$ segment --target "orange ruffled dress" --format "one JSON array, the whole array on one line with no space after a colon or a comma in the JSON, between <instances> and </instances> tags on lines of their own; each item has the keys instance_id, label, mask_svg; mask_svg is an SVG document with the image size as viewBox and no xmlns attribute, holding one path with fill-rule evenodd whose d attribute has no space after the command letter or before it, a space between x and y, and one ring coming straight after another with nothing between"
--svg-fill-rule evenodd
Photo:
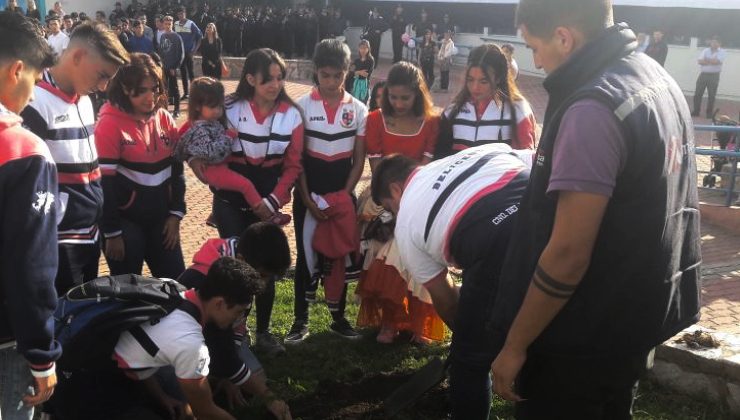
<instances>
[{"instance_id":1,"label":"orange ruffled dress","mask_svg":"<svg viewBox=\"0 0 740 420\"><path fill-rule=\"evenodd\" d=\"M379 327L411 332L417 337L439 341L444 340L445 326L434 308L428 291L421 285L413 281L401 263L395 238L384 242L373 239L365 239L365 229L370 221L376 218L384 210L373 202L368 189L361 194L358 204L358 211L362 237L362 249L365 253L362 273L356 291L361 300L357 323L361 327ZM438 119L430 119L425 122L417 134L412 136L401 136L386 132L382 115L378 110L369 115L367 122L367 148L369 158L380 157L395 153L401 153L419 161L425 156L431 156L437 136L438 128Z\"/></svg>"}]
</instances>

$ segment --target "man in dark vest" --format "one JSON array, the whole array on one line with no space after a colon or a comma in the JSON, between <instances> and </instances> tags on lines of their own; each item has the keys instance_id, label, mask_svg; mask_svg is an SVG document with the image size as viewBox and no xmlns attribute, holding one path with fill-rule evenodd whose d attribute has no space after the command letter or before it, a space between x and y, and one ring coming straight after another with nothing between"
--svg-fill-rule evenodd
<instances>
[{"instance_id":1,"label":"man in dark vest","mask_svg":"<svg viewBox=\"0 0 740 420\"><path fill-rule=\"evenodd\" d=\"M500 280L500 286L490 312L488 327L501 349L492 366L495 393L515 402L518 419L629 419L638 380L648 364L653 348L700 319L700 236L694 137L689 108L677 82L656 62L644 54L636 54L636 35L624 24L613 24L611 0L520 0L516 24L533 54L535 64L549 74L543 84L549 95L542 136Z\"/></svg>"}]
</instances>

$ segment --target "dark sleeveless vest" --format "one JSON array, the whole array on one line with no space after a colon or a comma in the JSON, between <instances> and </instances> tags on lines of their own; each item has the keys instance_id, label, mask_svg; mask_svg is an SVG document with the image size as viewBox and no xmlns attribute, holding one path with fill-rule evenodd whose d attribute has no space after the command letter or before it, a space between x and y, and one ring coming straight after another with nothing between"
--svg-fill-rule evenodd
<instances>
[{"instance_id":1,"label":"dark sleeveless vest","mask_svg":"<svg viewBox=\"0 0 740 420\"><path fill-rule=\"evenodd\" d=\"M548 242L553 228L557 195L546 195L551 173L553 149L563 114L576 101L588 98L600 101L613 110L626 138L628 155L603 219L589 266L577 290L563 309L529 348L533 352L579 356L592 356L635 353L650 349L699 319L700 301L700 231L693 127L688 106L680 88L668 73L647 55L635 53L636 41L634 33L623 23L608 29L598 38L587 44L545 80L544 85L549 95L543 130L530 180L504 266L498 292L489 310L488 327L500 346L520 307L541 254Z\"/></svg>"}]
</instances>

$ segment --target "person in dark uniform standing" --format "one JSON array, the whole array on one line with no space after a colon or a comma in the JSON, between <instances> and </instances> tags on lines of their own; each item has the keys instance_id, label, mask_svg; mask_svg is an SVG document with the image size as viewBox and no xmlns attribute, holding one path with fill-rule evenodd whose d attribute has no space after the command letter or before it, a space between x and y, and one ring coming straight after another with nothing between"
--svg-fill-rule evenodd
<instances>
[{"instance_id":1,"label":"person in dark uniform standing","mask_svg":"<svg viewBox=\"0 0 740 420\"><path fill-rule=\"evenodd\" d=\"M366 30L366 38L370 43L372 55L375 59L375 66L376 68L380 60L379 53L382 34L388 29L388 25L384 18L380 14L377 7L373 8L369 18Z\"/></svg>"},{"instance_id":2,"label":"person in dark uniform standing","mask_svg":"<svg viewBox=\"0 0 740 420\"><path fill-rule=\"evenodd\" d=\"M336 8L334 11L334 15L332 18L329 36L335 38L340 36L344 36L344 33L347 28L347 22L342 15L342 12L340 8Z\"/></svg>"},{"instance_id":3,"label":"person in dark uniform standing","mask_svg":"<svg viewBox=\"0 0 740 420\"><path fill-rule=\"evenodd\" d=\"M402 60L403 42L402 37L405 32L407 23L403 14L403 8L400 3L396 8L395 12L391 20L391 25L393 48L393 64Z\"/></svg>"},{"instance_id":4,"label":"person in dark uniform standing","mask_svg":"<svg viewBox=\"0 0 740 420\"><path fill-rule=\"evenodd\" d=\"M637 52L636 35L625 23L613 24L612 0L519 0L516 24L533 55L534 63L548 74L543 84L549 95L542 132L528 187L517 212L519 219L514 229L487 326L499 353L492 365L494 393L516 403L516 419L630 419L639 379L651 362L653 348L699 320L701 284L700 221L694 135L689 107L680 86L655 60ZM649 91L649 99L634 100Z\"/></svg>"},{"instance_id":5,"label":"person in dark uniform standing","mask_svg":"<svg viewBox=\"0 0 740 420\"><path fill-rule=\"evenodd\" d=\"M303 22L305 30L304 35L305 50L307 54L311 54L313 51L318 40L318 17L314 9L309 8L306 14Z\"/></svg>"},{"instance_id":6,"label":"person in dark uniform standing","mask_svg":"<svg viewBox=\"0 0 740 420\"><path fill-rule=\"evenodd\" d=\"M305 17L305 9L302 5L294 14L291 19L292 25L294 29L294 38L295 58L304 58L306 53L305 45L303 37L304 37L304 32L305 27L304 23Z\"/></svg>"},{"instance_id":7,"label":"person in dark uniform standing","mask_svg":"<svg viewBox=\"0 0 740 420\"><path fill-rule=\"evenodd\" d=\"M292 9L288 8L280 15L280 31L281 47L285 58L292 58L294 51L294 28L291 19Z\"/></svg>"}]
</instances>

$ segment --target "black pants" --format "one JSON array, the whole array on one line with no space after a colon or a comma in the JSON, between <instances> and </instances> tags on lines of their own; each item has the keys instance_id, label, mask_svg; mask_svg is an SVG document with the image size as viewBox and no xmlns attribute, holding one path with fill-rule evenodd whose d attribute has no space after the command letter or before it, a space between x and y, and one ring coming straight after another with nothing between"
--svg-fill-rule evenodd
<instances>
[{"instance_id":1,"label":"black pants","mask_svg":"<svg viewBox=\"0 0 740 420\"><path fill-rule=\"evenodd\" d=\"M180 68L180 72L182 80L183 88L183 94L188 96L189 90L189 82L194 79L193 58L192 52L186 52L184 56L183 62Z\"/></svg>"},{"instance_id":2,"label":"black pants","mask_svg":"<svg viewBox=\"0 0 740 420\"><path fill-rule=\"evenodd\" d=\"M125 255L123 261L115 261L107 259L112 275L132 273L141 274L145 260L154 277L176 279L185 269L183 256L180 243L176 245L174 249L165 249L163 245L164 236L162 232L164 225L165 219L148 222L135 222L122 217L121 222L125 247Z\"/></svg>"},{"instance_id":3,"label":"black pants","mask_svg":"<svg viewBox=\"0 0 740 420\"><path fill-rule=\"evenodd\" d=\"M396 63L402 60L403 45L402 34L404 33L400 33L392 32L393 50L393 63ZM373 56L376 57L378 56Z\"/></svg>"},{"instance_id":4,"label":"black pants","mask_svg":"<svg viewBox=\"0 0 740 420\"><path fill-rule=\"evenodd\" d=\"M450 72L451 71L448 70L444 71L440 71L441 78L440 79L440 88L444 90L447 90L449 86L449 76Z\"/></svg>"},{"instance_id":5,"label":"black pants","mask_svg":"<svg viewBox=\"0 0 740 420\"><path fill-rule=\"evenodd\" d=\"M99 369L73 372L70 376L62 374L58 376L58 383L51 399L44 405L44 411L52 415L55 420L76 420L80 419L97 420L155 420L169 418L146 392L141 383L125 377L122 370L112 365L103 369Z\"/></svg>"},{"instance_id":6,"label":"black pants","mask_svg":"<svg viewBox=\"0 0 740 420\"><path fill-rule=\"evenodd\" d=\"M174 111L179 113L180 107L180 99L179 88L177 79L176 70L174 75L170 74L170 70L165 70L164 72L167 85L168 95L174 106Z\"/></svg>"},{"instance_id":7,"label":"black pants","mask_svg":"<svg viewBox=\"0 0 740 420\"><path fill-rule=\"evenodd\" d=\"M308 324L309 308L309 304L306 298L306 287L311 280L311 275L308 269L303 244L303 231L305 218L307 209L296 192L293 202L293 218L297 251L296 268L294 283L294 322ZM345 282L344 289L338 306L337 311L331 311L333 319L343 318L345 313L347 296L347 286Z\"/></svg>"},{"instance_id":8,"label":"black pants","mask_svg":"<svg viewBox=\"0 0 740 420\"><path fill-rule=\"evenodd\" d=\"M221 72L221 62L219 56L219 60L214 63L215 65L210 64L204 57L202 60L202 72L204 76L211 77L220 81L222 77Z\"/></svg>"},{"instance_id":9,"label":"black pants","mask_svg":"<svg viewBox=\"0 0 740 420\"><path fill-rule=\"evenodd\" d=\"M434 59L421 61L421 69L426 82L430 90L434 82L435 75L434 74Z\"/></svg>"},{"instance_id":10,"label":"black pants","mask_svg":"<svg viewBox=\"0 0 740 420\"><path fill-rule=\"evenodd\" d=\"M227 238L241 235L243 231L252 224L259 222L259 218L253 214L250 210L243 210L224 201L214 196L212 208L220 238ZM270 320L275 298L275 282L272 280L267 283L263 293L255 297L256 315L256 329L258 333L268 332L270 328Z\"/></svg>"},{"instance_id":11,"label":"black pants","mask_svg":"<svg viewBox=\"0 0 740 420\"><path fill-rule=\"evenodd\" d=\"M491 390L490 367L496 355L495 344L485 329L487 310L494 299L500 273L517 214L513 213L502 219L498 218L519 203L528 183L528 173L521 173L502 189L488 194L469 208L461 219L450 240L450 252L456 262L463 270L457 313L455 315L450 355L450 391L453 420L481 420L488 419L491 401ZM494 219L501 219L495 224Z\"/></svg>"},{"instance_id":12,"label":"black pants","mask_svg":"<svg viewBox=\"0 0 740 420\"><path fill-rule=\"evenodd\" d=\"M720 73L700 73L696 83L694 99L693 115L699 115L701 110L701 104L705 90L708 90L708 99L706 113L707 118L711 118L714 111L715 98L718 89Z\"/></svg>"},{"instance_id":13,"label":"black pants","mask_svg":"<svg viewBox=\"0 0 740 420\"><path fill-rule=\"evenodd\" d=\"M98 269L100 253L100 244L74 244L60 243L58 247L59 258L58 269L55 281L55 285L59 296L63 295L71 288L98 277Z\"/></svg>"},{"instance_id":14,"label":"black pants","mask_svg":"<svg viewBox=\"0 0 740 420\"><path fill-rule=\"evenodd\" d=\"M517 389L520 395L527 400L516 405L516 419L552 419L627 420L632 418L632 408L640 377L646 370L649 355L644 352L634 355L603 357L570 357L530 354L517 380Z\"/></svg>"},{"instance_id":15,"label":"black pants","mask_svg":"<svg viewBox=\"0 0 740 420\"><path fill-rule=\"evenodd\" d=\"M378 65L380 60L379 50L380 50L381 35L372 33L368 35L368 40L370 44L371 52L375 60L375 69Z\"/></svg>"}]
</instances>

